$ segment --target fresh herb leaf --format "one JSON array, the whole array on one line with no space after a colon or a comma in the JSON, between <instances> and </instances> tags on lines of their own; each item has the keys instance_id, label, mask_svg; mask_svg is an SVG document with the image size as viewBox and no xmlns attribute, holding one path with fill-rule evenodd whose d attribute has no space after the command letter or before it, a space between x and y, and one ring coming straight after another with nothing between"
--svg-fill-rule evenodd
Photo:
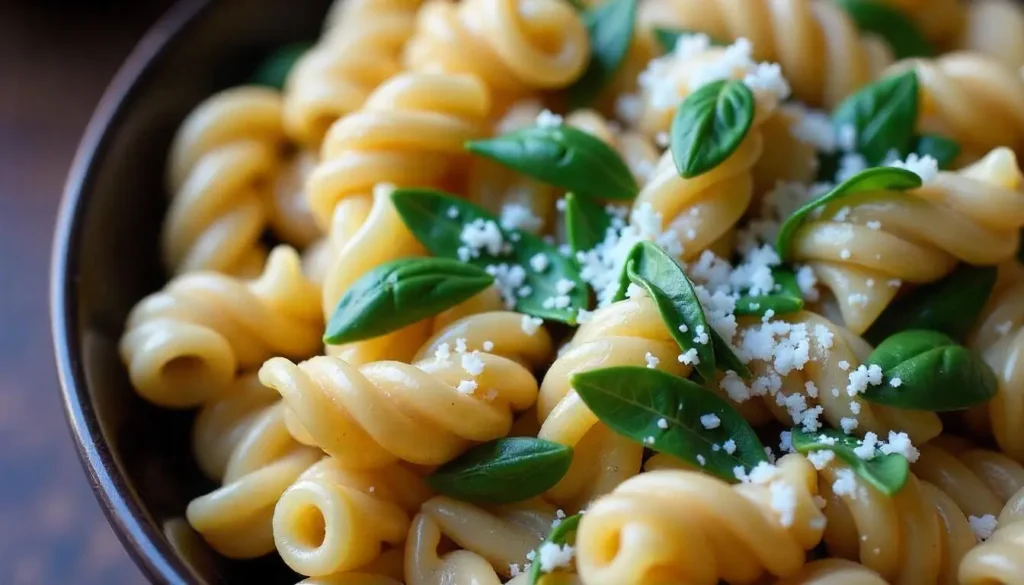
<instances>
[{"instance_id":1,"label":"fresh herb leaf","mask_svg":"<svg viewBox=\"0 0 1024 585\"><path fill-rule=\"evenodd\" d=\"M538 496L558 483L569 469L573 453L570 447L542 439L530 437L507 437L476 446L454 460L442 466L426 478L427 484L437 493L468 502L494 504L517 502Z\"/></svg>"},{"instance_id":2,"label":"fresh herb leaf","mask_svg":"<svg viewBox=\"0 0 1024 585\"><path fill-rule=\"evenodd\" d=\"M887 496L893 496L901 490L905 483L909 474L909 462L903 455L895 453L886 455L876 448L873 459L863 459L856 454L855 449L861 446L863 441L830 428L810 433L795 427L792 431L792 444L797 451L804 454L820 450L829 450L850 466L857 475Z\"/></svg>"},{"instance_id":3,"label":"fresh herb leaf","mask_svg":"<svg viewBox=\"0 0 1024 585\"><path fill-rule=\"evenodd\" d=\"M741 362L727 342L720 336L714 328L711 328L710 333L712 345L714 349L716 361L716 366L721 370L727 372L731 371L735 373L745 380L752 378L752 372Z\"/></svg>"},{"instance_id":4,"label":"fresh herb leaf","mask_svg":"<svg viewBox=\"0 0 1024 585\"><path fill-rule=\"evenodd\" d=\"M881 386L869 386L863 394L864 399L871 402L903 409L930 411L948 411L968 408L989 401L998 391L996 375L978 354L960 345L943 333L924 330L910 330L898 333L883 341L868 357L866 364L880 366L885 377Z\"/></svg>"},{"instance_id":5,"label":"fresh herb leaf","mask_svg":"<svg viewBox=\"0 0 1024 585\"><path fill-rule=\"evenodd\" d=\"M913 151L920 156L930 156L936 159L940 169L947 170L951 168L961 151L960 144L951 139L937 135L926 134L918 137L915 145Z\"/></svg>"},{"instance_id":6,"label":"fresh herb leaf","mask_svg":"<svg viewBox=\"0 0 1024 585\"><path fill-rule=\"evenodd\" d=\"M575 324L578 311L588 306L589 292L574 262L558 253L554 247L528 232L517 230L501 230L498 220L487 211L455 196L426 189L396 189L391 196L397 211L408 228L433 255L462 261L485 268L502 264L517 265L525 269L525 279L515 299L515 307L517 311L546 319ZM478 256L472 257L461 239L464 227L475 222L493 222L494 229L502 234L503 244L497 254L491 254L485 249L481 249ZM559 281L570 281L573 287L565 295L569 300L568 306L560 308L551 304L552 300L563 295L559 291ZM542 271L533 270L529 260L539 254L546 257L548 266Z\"/></svg>"},{"instance_id":7,"label":"fresh herb leaf","mask_svg":"<svg viewBox=\"0 0 1024 585\"><path fill-rule=\"evenodd\" d=\"M283 89L287 78L297 60L312 47L312 43L306 42L298 42L281 47L273 53L257 68L251 79L252 83L271 87L279 90Z\"/></svg>"},{"instance_id":8,"label":"fresh herb leaf","mask_svg":"<svg viewBox=\"0 0 1024 585\"><path fill-rule=\"evenodd\" d=\"M904 73L882 79L867 86L845 99L833 113L833 122L837 130L849 125L855 129L857 138L856 150L865 157L868 166L880 165L894 149L902 159L910 152L914 144L915 128L917 121L918 95L918 81L916 73L912 70Z\"/></svg>"},{"instance_id":9,"label":"fresh herb leaf","mask_svg":"<svg viewBox=\"0 0 1024 585\"><path fill-rule=\"evenodd\" d=\"M528 580L527 585L541 585L541 578L542 572L540 558L540 548L549 543L561 546L567 544L574 544L579 523L582 518L582 514L576 514L561 520L557 526L553 527L552 531L536 550L536 554L532 563Z\"/></svg>"},{"instance_id":10,"label":"fresh herb leaf","mask_svg":"<svg viewBox=\"0 0 1024 585\"><path fill-rule=\"evenodd\" d=\"M556 126L535 126L490 139L467 142L466 147L470 152L493 160L505 166L536 179L573 192L580 196L598 199L633 200L638 192L638 186L629 168L616 151L599 139L586 132L563 124Z\"/></svg>"},{"instance_id":11,"label":"fresh herb leaf","mask_svg":"<svg viewBox=\"0 0 1024 585\"><path fill-rule=\"evenodd\" d=\"M707 322L701 305L691 283L677 263L655 244L644 241L636 244L629 253L625 265L626 274L633 283L644 288L655 303L670 334L684 352L694 350L698 360L694 368L702 380L713 380L715 369L715 351L710 341L711 327ZM703 335L703 343L696 340Z\"/></svg>"},{"instance_id":12,"label":"fresh herb leaf","mask_svg":"<svg viewBox=\"0 0 1024 585\"><path fill-rule=\"evenodd\" d=\"M337 345L380 336L439 313L470 298L493 284L495 278L477 266L443 258L409 258L401 259L378 266L364 275L349 288L339 302L327 325L323 341L328 344Z\"/></svg>"},{"instance_id":13,"label":"fresh herb leaf","mask_svg":"<svg viewBox=\"0 0 1024 585\"><path fill-rule=\"evenodd\" d=\"M591 250L605 240L606 231L612 226L612 217L598 204L585 198L578 197L573 193L568 193L566 197L565 222L567 240L574 254Z\"/></svg>"},{"instance_id":14,"label":"fresh herb leaf","mask_svg":"<svg viewBox=\"0 0 1024 585\"><path fill-rule=\"evenodd\" d=\"M802 294L794 274L788 270L777 268L772 271L779 290L768 294L752 296L746 295L740 297L736 302L735 315L744 315L762 316L770 309L774 315L781 315L798 312L803 308L803 301Z\"/></svg>"},{"instance_id":15,"label":"fresh herb leaf","mask_svg":"<svg viewBox=\"0 0 1024 585\"><path fill-rule=\"evenodd\" d=\"M581 78L568 88L568 97L573 109L584 107L597 98L618 72L627 53L634 33L637 5L637 0L607 0L601 4L585 11L582 18L589 34L591 55L588 66Z\"/></svg>"},{"instance_id":16,"label":"fresh herb leaf","mask_svg":"<svg viewBox=\"0 0 1024 585\"><path fill-rule=\"evenodd\" d=\"M685 178L693 178L711 170L726 160L738 147L749 131L754 118L754 94L741 80L721 80L705 85L687 97L676 112L670 131L671 151L679 174Z\"/></svg>"},{"instance_id":17,"label":"fresh herb leaf","mask_svg":"<svg viewBox=\"0 0 1024 585\"><path fill-rule=\"evenodd\" d=\"M763 446L750 425L728 402L695 383L655 369L642 367L624 366L582 372L572 375L571 384L581 398L599 419L619 434L644 444L656 451L674 456L701 467L707 472L730 481L735 481L734 467L741 466L748 471L766 459ZM718 417L718 426L708 430L700 419L708 414ZM736 450L730 454L722 446L730 439L735 442Z\"/></svg>"},{"instance_id":18,"label":"fresh herb leaf","mask_svg":"<svg viewBox=\"0 0 1024 585\"><path fill-rule=\"evenodd\" d=\"M913 21L896 9L885 4L874 0L836 0L837 4L849 15L861 32L871 33L882 37L890 46L896 59L934 55L934 49Z\"/></svg>"},{"instance_id":19,"label":"fresh herb leaf","mask_svg":"<svg viewBox=\"0 0 1024 585\"><path fill-rule=\"evenodd\" d=\"M698 31L679 28L659 27L655 27L653 30L655 38L664 50L666 52L673 52L680 37L701 34L705 34ZM718 39L709 36L712 46L724 46L729 44Z\"/></svg>"},{"instance_id":20,"label":"fresh herb leaf","mask_svg":"<svg viewBox=\"0 0 1024 585\"><path fill-rule=\"evenodd\" d=\"M776 251L783 260L788 260L793 236L797 230L814 210L824 205L833 203L843 198L862 193L885 190L892 191L901 191L920 187L922 183L921 177L912 171L895 167L876 167L867 169L850 178L820 197L805 204L786 219L780 229L776 240Z\"/></svg>"},{"instance_id":21,"label":"fresh herb leaf","mask_svg":"<svg viewBox=\"0 0 1024 585\"><path fill-rule=\"evenodd\" d=\"M996 282L997 271L995 267L979 267L961 264L954 272L937 282L921 286L889 305L864 336L867 340L876 345L899 331L915 329L925 329L943 333L957 340L963 340L971 329L989 297Z\"/></svg>"}]
</instances>

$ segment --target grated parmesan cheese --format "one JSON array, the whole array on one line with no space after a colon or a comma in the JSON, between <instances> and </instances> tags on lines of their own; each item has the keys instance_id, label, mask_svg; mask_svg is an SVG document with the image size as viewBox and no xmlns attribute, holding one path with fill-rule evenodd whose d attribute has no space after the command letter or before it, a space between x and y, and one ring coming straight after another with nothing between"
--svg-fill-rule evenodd
<instances>
[{"instance_id":1,"label":"grated parmesan cheese","mask_svg":"<svg viewBox=\"0 0 1024 585\"><path fill-rule=\"evenodd\" d=\"M711 413L700 416L700 421L702 425L705 429L711 430L719 427L721 423L720 419L715 413Z\"/></svg>"},{"instance_id":2,"label":"grated parmesan cheese","mask_svg":"<svg viewBox=\"0 0 1024 585\"><path fill-rule=\"evenodd\" d=\"M645 356L646 366L649 368L655 368L659 365L660 361L658 357L654 356L651 352L647 352Z\"/></svg>"},{"instance_id":3,"label":"grated parmesan cheese","mask_svg":"<svg viewBox=\"0 0 1024 585\"><path fill-rule=\"evenodd\" d=\"M939 170L937 160L933 157L929 155L920 156L915 153L911 153L907 157L905 161L896 160L888 164L888 166L905 169L918 175L924 183L934 180L938 175Z\"/></svg>"},{"instance_id":4,"label":"grated parmesan cheese","mask_svg":"<svg viewBox=\"0 0 1024 585\"><path fill-rule=\"evenodd\" d=\"M532 336L536 334L540 326L543 324L543 320L540 318L523 315L521 322L521 328L526 335Z\"/></svg>"},{"instance_id":5,"label":"grated parmesan cheese","mask_svg":"<svg viewBox=\"0 0 1024 585\"><path fill-rule=\"evenodd\" d=\"M561 545L551 542L545 542L538 548L537 561L540 566L542 572L550 572L560 567L569 567L574 555L574 547L568 544Z\"/></svg>"},{"instance_id":6,"label":"grated parmesan cheese","mask_svg":"<svg viewBox=\"0 0 1024 585\"><path fill-rule=\"evenodd\" d=\"M536 119L536 126L542 128L549 128L561 126L563 123L563 117L553 113L547 109L543 109L538 115Z\"/></svg>"},{"instance_id":7,"label":"grated parmesan cheese","mask_svg":"<svg viewBox=\"0 0 1024 585\"><path fill-rule=\"evenodd\" d=\"M997 528L998 522L997 518L991 514L986 514L979 517L971 515L968 519L970 526L979 540L984 541L990 538Z\"/></svg>"},{"instance_id":8,"label":"grated parmesan cheese","mask_svg":"<svg viewBox=\"0 0 1024 585\"><path fill-rule=\"evenodd\" d=\"M461 394L469 395L474 393L478 386L476 381L471 380L461 380L455 389Z\"/></svg>"}]
</instances>

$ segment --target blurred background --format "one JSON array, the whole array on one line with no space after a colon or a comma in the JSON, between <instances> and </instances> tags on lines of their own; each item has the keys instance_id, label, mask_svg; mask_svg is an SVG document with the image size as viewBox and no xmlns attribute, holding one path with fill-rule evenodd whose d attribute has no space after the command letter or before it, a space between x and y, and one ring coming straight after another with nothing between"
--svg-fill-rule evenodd
<instances>
[{"instance_id":1,"label":"blurred background","mask_svg":"<svg viewBox=\"0 0 1024 585\"><path fill-rule=\"evenodd\" d=\"M170 4L171 0L93 0L73 2L50 0L1 0L0 5L0 583L5 585L145 583L107 524L82 471L64 419L50 339L48 309L48 268L53 226L65 176L82 132L106 85L137 40Z\"/></svg>"}]
</instances>

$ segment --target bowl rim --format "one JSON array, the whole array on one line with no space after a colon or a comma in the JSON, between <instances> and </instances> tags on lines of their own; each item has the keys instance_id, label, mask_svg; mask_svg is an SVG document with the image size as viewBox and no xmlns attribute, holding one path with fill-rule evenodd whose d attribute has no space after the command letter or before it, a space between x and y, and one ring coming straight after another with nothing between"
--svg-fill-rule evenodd
<instances>
[{"instance_id":1,"label":"bowl rim","mask_svg":"<svg viewBox=\"0 0 1024 585\"><path fill-rule=\"evenodd\" d=\"M103 93L87 125L72 162L59 206L52 245L50 263L49 313L54 353L66 419L77 449L79 459L87 475L95 497L122 545L150 582L181 584L196 583L194 574L159 530L149 522L147 513L135 499L130 484L118 465L98 422L86 384L77 329L78 316L76 275L79 263L75 252L82 233L87 189L95 180L95 161L112 139L112 129L126 114L129 103L138 92L160 58L167 52L169 44L200 17L212 4L212 0L178 0L147 30L128 55Z\"/></svg>"}]
</instances>

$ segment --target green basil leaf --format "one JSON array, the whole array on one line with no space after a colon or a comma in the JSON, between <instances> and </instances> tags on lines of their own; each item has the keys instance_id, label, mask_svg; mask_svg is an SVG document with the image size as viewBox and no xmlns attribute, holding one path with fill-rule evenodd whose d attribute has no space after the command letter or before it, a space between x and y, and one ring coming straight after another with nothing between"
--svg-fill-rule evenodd
<instances>
[{"instance_id":1,"label":"green basil leaf","mask_svg":"<svg viewBox=\"0 0 1024 585\"><path fill-rule=\"evenodd\" d=\"M600 205L587 199L578 197L572 193L567 193L566 198L565 221L568 242L574 253L589 251L604 241L607 231L612 226L612 218Z\"/></svg>"},{"instance_id":2,"label":"green basil leaf","mask_svg":"<svg viewBox=\"0 0 1024 585\"><path fill-rule=\"evenodd\" d=\"M918 137L915 145L913 151L920 156L931 156L936 159L940 169L947 170L951 168L961 151L961 147L956 141L942 136L926 134Z\"/></svg>"},{"instance_id":3,"label":"green basil leaf","mask_svg":"<svg viewBox=\"0 0 1024 585\"><path fill-rule=\"evenodd\" d=\"M850 466L857 475L887 496L893 496L901 490L905 483L909 474L909 461L899 453L885 454L876 448L873 459L863 459L856 454L855 449L861 446L862 441L833 429L825 429L819 432L809 433L795 427L792 431L792 445L799 452L804 454L820 450L829 450Z\"/></svg>"},{"instance_id":4,"label":"green basil leaf","mask_svg":"<svg viewBox=\"0 0 1024 585\"><path fill-rule=\"evenodd\" d=\"M540 549L547 543L555 544L561 546L567 544L575 544L575 538L579 523L583 515L578 513L563 519L552 530L546 539L538 546L534 560L531 564L530 574L528 578L527 585L539 585L542 573L540 560Z\"/></svg>"},{"instance_id":5,"label":"green basil leaf","mask_svg":"<svg viewBox=\"0 0 1024 585\"><path fill-rule=\"evenodd\" d=\"M749 131L754 118L754 94L741 80L721 80L705 85L687 97L675 113L670 131L671 151L678 171L683 178L693 178L711 170L726 160L738 147Z\"/></svg>"},{"instance_id":6,"label":"green basil leaf","mask_svg":"<svg viewBox=\"0 0 1024 585\"><path fill-rule=\"evenodd\" d=\"M915 72L911 70L901 74L881 79L867 86L845 99L833 113L833 122L837 129L848 125L853 127L857 134L857 151L864 156L869 166L881 164L887 157L890 151L895 150L901 158L911 152L914 142L918 103L918 80Z\"/></svg>"},{"instance_id":7,"label":"green basil leaf","mask_svg":"<svg viewBox=\"0 0 1024 585\"><path fill-rule=\"evenodd\" d=\"M503 264L522 266L525 271L525 279L515 302L516 310L537 317L575 324L578 310L587 308L589 301L589 291L574 262L558 253L554 247L531 233L518 230L501 230L497 218L485 210L455 196L427 189L397 189L392 194L392 201L405 224L423 245L435 256L462 261L484 268ZM492 223L503 236L504 250L494 256L481 249L479 257L465 258L461 236L464 227L479 220ZM558 283L564 280L571 282L573 287L566 295L570 303L565 307L552 306L549 300L561 296ZM529 260L539 254L546 257L548 266L542 271L533 270Z\"/></svg>"},{"instance_id":8,"label":"green basil leaf","mask_svg":"<svg viewBox=\"0 0 1024 585\"><path fill-rule=\"evenodd\" d=\"M310 42L298 42L281 47L273 53L257 68L251 79L252 83L271 87L279 90L283 89L287 78L296 61L313 46Z\"/></svg>"},{"instance_id":9,"label":"green basil leaf","mask_svg":"<svg viewBox=\"0 0 1024 585\"><path fill-rule=\"evenodd\" d=\"M656 245L651 242L644 241L636 244L629 253L625 265L625 271L633 283L644 288L655 303L670 334L683 351L695 350L698 360L694 368L702 380L713 380L715 371L715 351L710 339L712 329L707 322L701 305L691 283L677 263ZM706 341L702 344L695 339L701 333L707 334Z\"/></svg>"},{"instance_id":10,"label":"green basil leaf","mask_svg":"<svg viewBox=\"0 0 1024 585\"><path fill-rule=\"evenodd\" d=\"M831 190L820 197L805 204L786 219L779 230L776 242L776 251L783 260L788 260L792 238L796 231L814 210L824 205L856 194L882 190L901 191L920 187L922 183L921 177L912 171L895 167L877 167L864 170Z\"/></svg>"},{"instance_id":11,"label":"green basil leaf","mask_svg":"<svg viewBox=\"0 0 1024 585\"><path fill-rule=\"evenodd\" d=\"M602 4L586 10L582 15L589 34L591 55L588 66L581 78L568 88L568 98L572 109L584 107L596 99L612 80L620 68L628 51L634 32L637 4L637 0L605 0Z\"/></svg>"},{"instance_id":12,"label":"green basil leaf","mask_svg":"<svg viewBox=\"0 0 1024 585\"><path fill-rule=\"evenodd\" d=\"M582 11L586 9L586 6L583 0L567 0L577 11Z\"/></svg>"},{"instance_id":13,"label":"green basil leaf","mask_svg":"<svg viewBox=\"0 0 1024 585\"><path fill-rule=\"evenodd\" d=\"M707 472L730 481L735 481L734 467L741 466L748 471L766 459L764 448L754 431L747 422L728 402L694 382L651 368L626 366L587 371L572 375L571 384L581 398L599 419L619 434L644 444L656 451L668 454L703 467ZM702 423L701 417L714 414L718 419L718 426L709 429ZM731 439L737 448L731 453L720 447Z\"/></svg>"},{"instance_id":14,"label":"green basil leaf","mask_svg":"<svg viewBox=\"0 0 1024 585\"><path fill-rule=\"evenodd\" d=\"M494 504L517 502L538 496L558 483L569 469L573 453L570 447L542 439L530 437L508 437L475 446L456 459L443 465L425 479L427 483L437 493L468 502Z\"/></svg>"},{"instance_id":15,"label":"green basil leaf","mask_svg":"<svg viewBox=\"0 0 1024 585\"><path fill-rule=\"evenodd\" d=\"M865 334L866 340L876 345L899 331L914 329L924 329L941 332L957 340L963 340L968 334L988 299L996 282L997 271L995 267L979 267L961 264L954 272L937 282L921 286L890 304Z\"/></svg>"},{"instance_id":16,"label":"green basil leaf","mask_svg":"<svg viewBox=\"0 0 1024 585\"><path fill-rule=\"evenodd\" d=\"M777 268L772 271L774 279L779 290L770 294L751 296L745 295L736 300L735 315L746 315L763 316L769 309L776 315L781 315L798 312L803 309L803 298L795 276L791 271Z\"/></svg>"},{"instance_id":17,"label":"green basil leaf","mask_svg":"<svg viewBox=\"0 0 1024 585\"><path fill-rule=\"evenodd\" d=\"M896 59L934 55L934 49L913 21L896 9L885 4L874 0L836 0L837 4L846 11L860 31L874 34L883 38L890 46Z\"/></svg>"},{"instance_id":18,"label":"green basil leaf","mask_svg":"<svg viewBox=\"0 0 1024 585\"><path fill-rule=\"evenodd\" d=\"M467 142L466 147L470 152L488 158L528 176L586 197L619 200L633 200L638 192L638 186L629 168L616 151L599 139L586 132L563 124L558 126L532 127L490 139Z\"/></svg>"},{"instance_id":19,"label":"green basil leaf","mask_svg":"<svg viewBox=\"0 0 1024 585\"><path fill-rule=\"evenodd\" d=\"M864 399L874 403L905 409L929 411L946 411L963 409L987 402L998 391L996 375L978 354L958 344L944 333L924 330L910 330L895 334L884 341L869 355L866 364L879 366L883 370L884 379L881 385L868 387L863 395Z\"/></svg>"},{"instance_id":20,"label":"green basil leaf","mask_svg":"<svg viewBox=\"0 0 1024 585\"><path fill-rule=\"evenodd\" d=\"M324 343L337 345L380 336L439 313L470 298L493 284L495 278L477 266L443 258L407 258L386 263L366 273L348 289L340 300L326 327Z\"/></svg>"},{"instance_id":21,"label":"green basil leaf","mask_svg":"<svg viewBox=\"0 0 1024 585\"><path fill-rule=\"evenodd\" d=\"M673 52L680 37L701 34L705 34L698 31L680 28L658 27L654 27L653 31L655 38L664 50L669 53ZM719 39L710 37L711 44L714 46L725 46L729 44Z\"/></svg>"}]
</instances>

